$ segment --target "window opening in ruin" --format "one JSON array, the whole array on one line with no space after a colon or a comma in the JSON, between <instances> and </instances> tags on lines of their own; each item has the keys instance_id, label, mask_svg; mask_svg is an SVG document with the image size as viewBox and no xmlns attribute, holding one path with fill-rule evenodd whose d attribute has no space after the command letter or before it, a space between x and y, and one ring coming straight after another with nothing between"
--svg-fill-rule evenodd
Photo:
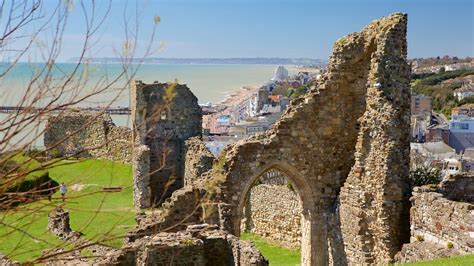
<instances>
[{"instance_id":1,"label":"window opening in ruin","mask_svg":"<svg viewBox=\"0 0 474 266\"><path fill-rule=\"evenodd\" d=\"M302 206L300 196L296 190L294 184L286 174L273 168L268 170L258 177L249 190L246 196L245 203L243 207L242 217L240 225L241 232L254 234L264 238L273 242L279 243L282 247L294 249L299 249L301 245L301 224Z\"/></svg>"}]
</instances>

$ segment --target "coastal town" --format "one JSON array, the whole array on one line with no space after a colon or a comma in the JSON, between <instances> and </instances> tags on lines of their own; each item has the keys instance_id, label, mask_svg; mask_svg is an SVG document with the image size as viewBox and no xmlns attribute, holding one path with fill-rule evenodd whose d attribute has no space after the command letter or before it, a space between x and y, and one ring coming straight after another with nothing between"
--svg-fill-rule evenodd
<instances>
[{"instance_id":1,"label":"coastal town","mask_svg":"<svg viewBox=\"0 0 474 266\"><path fill-rule=\"evenodd\" d=\"M290 66L297 70L297 74L291 75L285 66L279 65L275 70L273 77L267 82L260 86L245 86L238 91L230 95L221 102L215 105L209 104L201 104L201 108L206 112L203 116L203 133L206 138L206 145L214 155L218 156L225 146L239 140L244 139L267 130L279 119L289 104L291 100L303 95L315 81L319 79L325 70L323 67L311 66L307 66L303 68L298 66Z\"/></svg>"},{"instance_id":2,"label":"coastal town","mask_svg":"<svg viewBox=\"0 0 474 266\"><path fill-rule=\"evenodd\" d=\"M466 58L464 62L444 65L431 65L419 69L416 61L412 62L412 73L439 78L434 86L449 89L447 98L452 100L452 104L445 104L441 110L434 110L434 101L438 100L434 95L417 94L412 89L411 104L411 145L412 157L418 157L425 166L440 170L442 175L474 171L474 59ZM412 158L412 161L419 161Z\"/></svg>"},{"instance_id":3,"label":"coastal town","mask_svg":"<svg viewBox=\"0 0 474 266\"><path fill-rule=\"evenodd\" d=\"M411 102L411 154L419 160L413 160L426 166L435 168L440 170L442 175L474 171L474 59L467 59L460 63L438 65L434 64L421 67L415 59L411 64L413 74L435 75L441 72L448 73L461 72L459 76L445 79L440 81L441 86L456 86L451 95L460 105L451 109L449 116L433 110L433 98L427 95L417 94L412 91ZM207 148L216 156L229 144L268 130L280 117L292 99L302 94L318 80L325 71L324 66L307 68L294 75L289 75L285 66L278 66L270 81L260 86L248 86L244 87L216 105L208 104L200 104L205 112L203 116L203 131ZM468 101L473 98L473 103L463 103Z\"/></svg>"},{"instance_id":4,"label":"coastal town","mask_svg":"<svg viewBox=\"0 0 474 266\"><path fill-rule=\"evenodd\" d=\"M70 1L21 0L4 2L0 9L0 83L0 266L39 265L299 266L439 265L474 266L474 65L472 23L473 3L465 0L374 1L370 0L348 1L239 1Z\"/></svg>"}]
</instances>

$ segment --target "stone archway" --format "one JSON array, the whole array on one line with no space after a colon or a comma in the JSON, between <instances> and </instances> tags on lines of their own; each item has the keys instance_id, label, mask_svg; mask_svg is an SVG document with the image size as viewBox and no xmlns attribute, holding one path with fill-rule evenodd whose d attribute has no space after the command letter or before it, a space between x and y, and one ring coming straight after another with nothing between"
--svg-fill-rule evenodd
<instances>
[{"instance_id":1,"label":"stone archway","mask_svg":"<svg viewBox=\"0 0 474 266\"><path fill-rule=\"evenodd\" d=\"M408 220L404 220L404 178L408 175L410 128L410 69L406 59L407 47L406 41L407 15L397 13L375 21L358 33L353 33L336 41L326 74L303 96L292 101L289 107L272 128L264 133L239 142L225 149L208 176L202 180L203 185L196 188L190 187L174 194L168 207L175 216L166 221L172 222L185 215L179 208L195 200L195 205L203 204L201 211L192 217L194 222L202 218L207 222L218 225L232 234L240 235L240 224L245 196L255 179L265 171L273 167L280 169L292 179L302 198L304 219L302 225L302 265L329 265L328 242L331 243L333 264L340 265L385 264L391 262L396 252L400 249L404 236L400 233ZM207 202L203 203L194 196L207 192L213 195ZM150 226L143 230L147 235L151 230Z\"/></svg>"},{"instance_id":2,"label":"stone archway","mask_svg":"<svg viewBox=\"0 0 474 266\"><path fill-rule=\"evenodd\" d=\"M219 216L221 227L236 235L240 234L240 221L246 193L257 177L272 167L278 167L290 176L298 189L303 200L304 216L302 227L302 265L329 265L328 240L336 250L332 250L332 258L342 263L359 264L378 262L390 262L399 246L401 237L397 230L402 224L401 214L403 206L403 177L408 174L409 146L409 69L406 59L406 15L398 13L373 22L360 32L351 34L338 40L335 44L327 72L317 85L300 98L294 100L280 119L272 128L264 133L239 142L225 150L219 161L216 178L220 179Z\"/></svg>"},{"instance_id":3,"label":"stone archway","mask_svg":"<svg viewBox=\"0 0 474 266\"><path fill-rule=\"evenodd\" d=\"M300 246L301 250L301 259L302 265L307 265L312 259L312 253L313 255L324 253L324 251L316 250L316 245L312 245L312 236L316 236L319 232L314 232L315 229L311 227L312 221L315 218L313 206L315 206L307 180L298 171L298 170L284 162L280 161L276 161L270 163L264 167L255 171L254 175L247 179L243 193L244 196L240 198L240 202L238 208L237 208L239 212L235 218L237 220L232 224L236 225L234 233L239 237L241 228L240 223L244 215L243 210L246 203L246 197L257 179L270 170L274 169L285 174L288 179L294 184L294 188L299 197L301 203L302 209L300 224L301 230L301 242Z\"/></svg>"}]
</instances>

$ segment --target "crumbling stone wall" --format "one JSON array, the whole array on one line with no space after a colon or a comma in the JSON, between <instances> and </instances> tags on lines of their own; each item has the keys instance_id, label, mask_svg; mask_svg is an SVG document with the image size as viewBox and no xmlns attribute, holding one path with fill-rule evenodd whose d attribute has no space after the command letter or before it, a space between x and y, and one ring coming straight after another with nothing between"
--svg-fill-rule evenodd
<instances>
[{"instance_id":1,"label":"crumbling stone wall","mask_svg":"<svg viewBox=\"0 0 474 266\"><path fill-rule=\"evenodd\" d=\"M137 207L144 208L150 207L161 203L184 184L185 154L185 142L188 138L201 135L202 129L202 111L195 96L186 85L170 83L158 83L146 84L140 81L136 81L132 85L131 97L132 103L133 134L137 149L142 145L148 146L148 153L135 152L134 166L135 190L135 203ZM148 166L141 165L150 161ZM146 190L146 193L141 193L141 190ZM147 148L141 147L142 152ZM148 159L143 158L148 155Z\"/></svg>"},{"instance_id":2,"label":"crumbling stone wall","mask_svg":"<svg viewBox=\"0 0 474 266\"><path fill-rule=\"evenodd\" d=\"M470 174L457 174L448 177L448 178L443 180L440 184L438 189L443 196L451 201L460 202L474 203L474 176Z\"/></svg>"},{"instance_id":3,"label":"crumbling stone wall","mask_svg":"<svg viewBox=\"0 0 474 266\"><path fill-rule=\"evenodd\" d=\"M338 40L334 46L334 52L330 60L327 73L318 84L302 97L293 101L281 119L267 132L236 144L227 150L221 173L223 177L220 222L231 232L239 236L244 200L253 182L268 169L275 168L285 173L292 181L302 200L302 265L326 265L328 261L328 221L335 208L339 192L351 170L366 167L358 179L365 182L351 181L345 184L347 191L341 202L341 228L348 228L355 223L352 238L346 236L343 240L345 249L335 252L339 254L346 252L350 264L375 263L375 256L380 263L390 261L400 246L399 223L403 191L401 177L408 173L409 129L409 69L406 59L406 15L395 14L372 23L362 31ZM359 193L366 191L375 196L374 209L369 205L354 205L349 213L342 210L350 204L349 199L359 202ZM377 217L374 222L378 226L371 231L358 229L357 221L364 220L369 211ZM373 245L357 245L367 234L376 240ZM354 167L354 155L356 151L357 161ZM362 183L367 185L362 189Z\"/></svg>"},{"instance_id":4,"label":"crumbling stone wall","mask_svg":"<svg viewBox=\"0 0 474 266\"><path fill-rule=\"evenodd\" d=\"M444 257L463 255L474 252L474 230L473 226L474 220L474 201L473 196L474 180L474 176L470 174L457 174L443 181L438 185L430 185L414 188L411 199L412 205L410 212L410 224L411 234L410 243L404 244L401 250L396 256L397 262L409 262L434 259Z\"/></svg>"},{"instance_id":5,"label":"crumbling stone wall","mask_svg":"<svg viewBox=\"0 0 474 266\"><path fill-rule=\"evenodd\" d=\"M361 31L340 39L335 44L326 75L303 96L293 101L280 119L266 132L241 141L227 148L216 162L210 179L204 191L211 189L218 192L212 214L205 215L209 201L201 208L202 220L218 225L236 236L240 236L240 225L247 196L255 181L265 173L274 169L283 173L290 179L301 200L302 205L301 226L301 241L302 265L327 265L329 261L328 241L331 247L332 261L340 265L350 264L354 265L390 262L403 241L402 229L404 183L402 177L408 174L409 146L409 69L406 59L406 35L407 17L403 14L397 13L373 22ZM172 198L173 206L190 197ZM192 188L185 188L182 193L192 193ZM153 231L141 231L146 235Z\"/></svg>"},{"instance_id":6,"label":"crumbling stone wall","mask_svg":"<svg viewBox=\"0 0 474 266\"><path fill-rule=\"evenodd\" d=\"M470 193L467 194L461 193L469 190L474 184L474 175L456 175L443 182L438 186L429 186L418 187L413 190L413 196L411 197L412 205L410 212L411 236L411 242L408 246L416 242L425 242L447 250L451 249L460 253L470 253L474 252L474 230L473 226L474 222L474 201ZM435 257L443 254L439 252L433 256Z\"/></svg>"},{"instance_id":7,"label":"crumbling stone wall","mask_svg":"<svg viewBox=\"0 0 474 266\"><path fill-rule=\"evenodd\" d=\"M144 265L196 265L223 266L232 265L243 266L250 265L261 266L269 264L252 243L240 240L236 237L214 227L206 224L189 226L186 230L173 233L159 233L150 238L144 238L128 244L115 254L109 254L104 261L97 262L101 264Z\"/></svg>"},{"instance_id":8,"label":"crumbling stone wall","mask_svg":"<svg viewBox=\"0 0 474 266\"><path fill-rule=\"evenodd\" d=\"M408 227L408 213L404 213L408 192L404 179L409 173L409 166L410 94L409 77L410 69L406 61L407 48L406 43L406 16L398 14L372 23L364 30L362 36L350 35L338 42L353 42L362 37L364 46L373 50L370 60L370 68L367 74L367 86L366 109L364 114L359 120L359 130L355 154L355 162L340 193L340 218L346 253L349 263L354 264L363 264L368 263L385 264L390 262L406 240L405 234ZM375 40L372 36L378 36Z\"/></svg>"},{"instance_id":9,"label":"crumbling stone wall","mask_svg":"<svg viewBox=\"0 0 474 266\"><path fill-rule=\"evenodd\" d=\"M108 114L80 111L67 111L57 116L53 116L48 119L44 136L44 142L45 146L49 151L50 155L62 157L64 156L87 157L110 160L126 163L131 163L132 155L132 137L131 130L126 127L115 126Z\"/></svg>"},{"instance_id":10,"label":"crumbling stone wall","mask_svg":"<svg viewBox=\"0 0 474 266\"><path fill-rule=\"evenodd\" d=\"M184 166L184 185L195 183L196 179L200 178L202 174L210 170L212 167L215 158L211 152L207 148L205 144L200 137L194 137L185 141L184 158L185 165Z\"/></svg>"},{"instance_id":11,"label":"crumbling stone wall","mask_svg":"<svg viewBox=\"0 0 474 266\"><path fill-rule=\"evenodd\" d=\"M250 232L280 243L284 246L291 248L300 248L301 230L300 224L302 209L299 197L296 191L289 189L286 182L284 184L276 185L261 184L252 187L249 193L247 201L244 208L244 219L241 225L245 231Z\"/></svg>"},{"instance_id":12,"label":"crumbling stone wall","mask_svg":"<svg viewBox=\"0 0 474 266\"><path fill-rule=\"evenodd\" d=\"M62 208L56 208L55 210L51 211L48 215L48 224L47 229L52 233L62 239L66 239L78 237L78 235L76 232L72 231L70 226L69 219L69 212L64 211Z\"/></svg>"}]
</instances>

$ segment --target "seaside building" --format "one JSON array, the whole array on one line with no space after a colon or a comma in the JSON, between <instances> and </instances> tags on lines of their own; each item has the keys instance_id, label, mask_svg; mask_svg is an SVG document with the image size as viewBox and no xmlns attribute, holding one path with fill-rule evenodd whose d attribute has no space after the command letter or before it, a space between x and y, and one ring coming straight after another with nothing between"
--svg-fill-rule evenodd
<instances>
[{"instance_id":1,"label":"seaside building","mask_svg":"<svg viewBox=\"0 0 474 266\"><path fill-rule=\"evenodd\" d=\"M235 124L232 127L229 134L240 137L246 137L254 135L265 131L269 129L280 117L282 113L275 113L268 115L264 116L260 116L253 119L249 119Z\"/></svg>"},{"instance_id":2,"label":"seaside building","mask_svg":"<svg viewBox=\"0 0 474 266\"><path fill-rule=\"evenodd\" d=\"M275 70L275 72L273 78L270 80L275 81L283 81L287 79L288 77L288 73L289 73L287 69L283 66L278 66Z\"/></svg>"},{"instance_id":3,"label":"seaside building","mask_svg":"<svg viewBox=\"0 0 474 266\"><path fill-rule=\"evenodd\" d=\"M440 161L449 158L453 158L455 155L455 150L451 147L442 141L435 141L437 142L415 143L410 143L411 150L416 152L420 154L424 157L429 161L433 162L434 161Z\"/></svg>"},{"instance_id":4,"label":"seaside building","mask_svg":"<svg viewBox=\"0 0 474 266\"><path fill-rule=\"evenodd\" d=\"M458 173L463 172L466 170L465 161L461 159L453 158L447 158L443 160L443 167L442 174L445 175L450 175Z\"/></svg>"},{"instance_id":5,"label":"seaside building","mask_svg":"<svg viewBox=\"0 0 474 266\"><path fill-rule=\"evenodd\" d=\"M237 136L208 136L207 139L204 139L205 145L214 156L218 157L222 151L226 146L242 139Z\"/></svg>"}]
</instances>

